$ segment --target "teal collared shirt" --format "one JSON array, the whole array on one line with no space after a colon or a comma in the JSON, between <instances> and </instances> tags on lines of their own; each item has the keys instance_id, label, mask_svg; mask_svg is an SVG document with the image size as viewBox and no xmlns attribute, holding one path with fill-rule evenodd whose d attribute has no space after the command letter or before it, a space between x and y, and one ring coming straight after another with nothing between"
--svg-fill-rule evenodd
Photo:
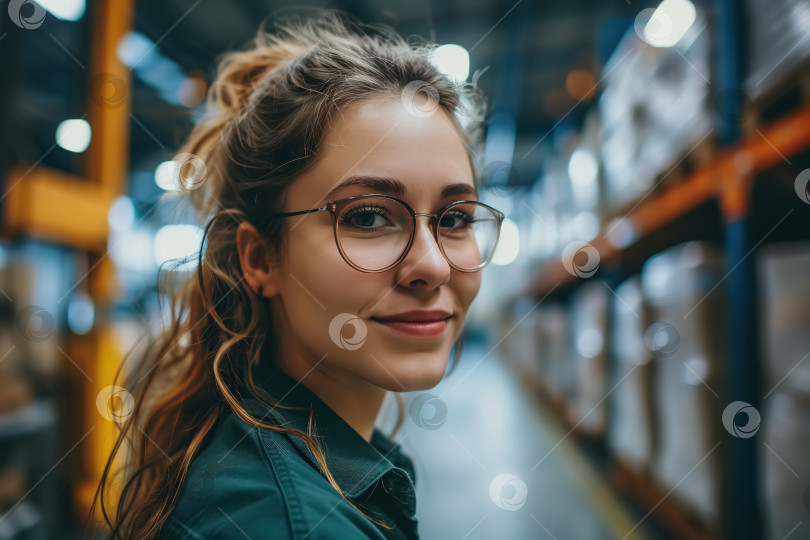
<instances>
[{"instance_id":1,"label":"teal collared shirt","mask_svg":"<svg viewBox=\"0 0 810 540\"><path fill-rule=\"evenodd\" d=\"M296 436L250 426L231 411L227 414L208 443L193 461L176 504L158 536L159 540L188 539L276 539L280 540L319 539L418 539L413 462L377 428L369 443L304 385L271 366L257 366L254 370L256 380L279 404L312 407L319 442L332 475L347 497L375 519L395 527L389 530L374 524L345 501L320 472L319 464L305 443ZM260 418L307 432L308 412L270 407L251 401L248 406Z\"/></svg>"}]
</instances>

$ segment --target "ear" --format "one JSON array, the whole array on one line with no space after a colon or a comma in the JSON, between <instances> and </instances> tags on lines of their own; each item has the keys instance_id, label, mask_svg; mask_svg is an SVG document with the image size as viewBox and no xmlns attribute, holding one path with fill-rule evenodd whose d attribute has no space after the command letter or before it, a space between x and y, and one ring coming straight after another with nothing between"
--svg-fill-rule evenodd
<instances>
[{"instance_id":1,"label":"ear","mask_svg":"<svg viewBox=\"0 0 810 540\"><path fill-rule=\"evenodd\" d=\"M253 291L260 295L268 298L274 296L278 293L278 287L276 281L276 274L263 238L253 225L247 222L242 222L236 232L236 241L240 264L246 282Z\"/></svg>"}]
</instances>

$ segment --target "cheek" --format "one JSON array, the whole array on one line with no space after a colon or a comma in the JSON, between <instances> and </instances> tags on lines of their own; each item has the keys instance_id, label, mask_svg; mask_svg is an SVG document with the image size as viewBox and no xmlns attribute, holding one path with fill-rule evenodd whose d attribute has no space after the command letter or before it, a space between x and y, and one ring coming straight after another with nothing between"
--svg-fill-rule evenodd
<instances>
[{"instance_id":1,"label":"cheek","mask_svg":"<svg viewBox=\"0 0 810 540\"><path fill-rule=\"evenodd\" d=\"M469 308L472 302L479 292L482 280L481 271L472 273L455 272L451 282L451 286L461 306L465 313Z\"/></svg>"},{"instance_id":2,"label":"cheek","mask_svg":"<svg viewBox=\"0 0 810 540\"><path fill-rule=\"evenodd\" d=\"M333 318L342 312L355 314L370 300L365 297L372 293L361 284L372 281L365 274L358 272L345 263L335 246L333 236L331 234L308 238L303 235L292 235L286 263L283 272L280 291L290 322L299 338L310 340L314 343L329 343L329 326Z\"/></svg>"}]
</instances>

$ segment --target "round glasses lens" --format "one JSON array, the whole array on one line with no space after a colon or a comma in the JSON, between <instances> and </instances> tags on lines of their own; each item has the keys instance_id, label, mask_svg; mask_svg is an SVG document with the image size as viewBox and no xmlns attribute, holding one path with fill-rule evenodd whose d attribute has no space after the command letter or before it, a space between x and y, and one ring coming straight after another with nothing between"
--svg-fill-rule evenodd
<instances>
[{"instance_id":1,"label":"round glasses lens","mask_svg":"<svg viewBox=\"0 0 810 540\"><path fill-rule=\"evenodd\" d=\"M440 218L438 226L438 234L441 247L448 261L457 267L466 270L473 270L481 267L490 260L497 244L499 228L498 216L486 206L474 203L461 203L452 206L446 210Z\"/></svg>"},{"instance_id":2,"label":"round glasses lens","mask_svg":"<svg viewBox=\"0 0 810 540\"><path fill-rule=\"evenodd\" d=\"M407 247L410 239L413 223L411 214L403 204L395 200L383 197L364 197L351 201L344 206L337 220L338 241L345 256L356 266L371 271L381 270L390 266L397 261Z\"/></svg>"}]
</instances>

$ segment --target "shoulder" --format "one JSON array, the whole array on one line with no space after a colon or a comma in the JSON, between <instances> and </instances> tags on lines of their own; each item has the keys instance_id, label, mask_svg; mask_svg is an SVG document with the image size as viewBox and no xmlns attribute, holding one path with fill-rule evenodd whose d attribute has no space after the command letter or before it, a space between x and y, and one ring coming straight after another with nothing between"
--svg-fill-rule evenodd
<instances>
[{"instance_id":1,"label":"shoulder","mask_svg":"<svg viewBox=\"0 0 810 540\"><path fill-rule=\"evenodd\" d=\"M344 500L320 473L309 464L284 434L250 426L231 412L225 418L210 441L191 464L179 498L159 536L160 540L185 539L266 538L270 536L278 540L305 538L314 540L353 537L382 538L375 526Z\"/></svg>"}]
</instances>

